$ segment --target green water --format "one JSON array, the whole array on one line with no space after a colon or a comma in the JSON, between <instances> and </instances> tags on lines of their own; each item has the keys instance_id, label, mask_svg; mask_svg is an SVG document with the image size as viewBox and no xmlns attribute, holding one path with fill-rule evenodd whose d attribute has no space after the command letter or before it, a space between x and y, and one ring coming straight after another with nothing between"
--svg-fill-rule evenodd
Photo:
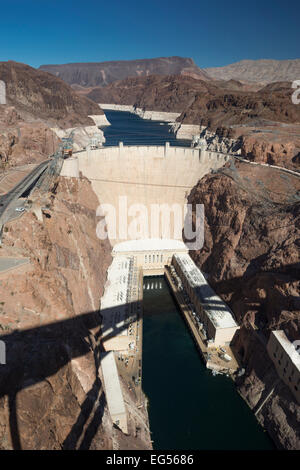
<instances>
[{"instance_id":1,"label":"green water","mask_svg":"<svg viewBox=\"0 0 300 470\"><path fill-rule=\"evenodd\" d=\"M268 436L259 425L250 409L238 394L231 379L221 375L213 376L205 367L195 346L192 338L163 277L150 277L144 279L143 355L143 389L149 400L149 417L154 449L159 450L174 449L199 450L241 450L274 449L273 445ZM147 289L154 286L158 288Z\"/></svg>"}]
</instances>

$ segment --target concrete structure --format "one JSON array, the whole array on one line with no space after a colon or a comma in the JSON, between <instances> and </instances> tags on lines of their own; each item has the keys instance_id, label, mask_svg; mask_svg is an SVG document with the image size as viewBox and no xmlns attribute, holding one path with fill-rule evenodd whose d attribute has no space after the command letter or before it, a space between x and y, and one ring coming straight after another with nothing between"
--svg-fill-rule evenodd
<instances>
[{"instance_id":1,"label":"concrete structure","mask_svg":"<svg viewBox=\"0 0 300 470\"><path fill-rule=\"evenodd\" d=\"M102 344L105 351L111 351L110 356L104 356L104 363L101 359L101 366L105 382L106 395L112 420L126 433L127 429L127 423L125 410L121 389L118 385L120 370L122 378L129 376L130 383L133 377L141 377L142 326L141 311L142 298L141 293L142 279L140 270L136 265L133 256L125 256L119 252L113 259L108 271L104 294L101 300L101 307L100 311L101 321ZM139 400L141 396L141 378L135 389ZM118 352L118 368L116 365L113 351Z\"/></svg>"},{"instance_id":2,"label":"concrete structure","mask_svg":"<svg viewBox=\"0 0 300 470\"><path fill-rule=\"evenodd\" d=\"M105 393L109 411L113 422L116 425L125 433L128 434L127 422L127 418L124 400L122 392L117 368L113 351L109 352L102 355L101 360L101 365L104 382Z\"/></svg>"},{"instance_id":3,"label":"concrete structure","mask_svg":"<svg viewBox=\"0 0 300 470\"><path fill-rule=\"evenodd\" d=\"M196 315L195 308L186 292L182 287L182 283L180 278L177 274L173 265L165 267L165 278L171 289L178 305L205 364L207 368L214 372L233 375L239 367L232 351L230 345L222 345L222 348L211 344L211 340L207 341L207 336L202 324L198 315Z\"/></svg>"},{"instance_id":4,"label":"concrete structure","mask_svg":"<svg viewBox=\"0 0 300 470\"><path fill-rule=\"evenodd\" d=\"M117 222L116 233L114 237L110 236L111 245L114 245L129 238L120 234L119 219L120 213L124 221L124 213L121 213L120 204L121 198L126 197L127 209L137 204L144 205L150 217L152 205L165 205L169 208L177 207L181 208L182 221L179 220L180 234L183 226L184 206L187 202L187 197L200 178L211 171L220 168L230 158L223 154L208 152L190 148L162 146L123 146L117 147L104 147L99 149L80 152L74 155L78 157L78 170L91 181L94 190L101 204L108 204L114 207ZM141 234L140 238L174 238L174 230L178 225L178 218L174 211L170 215L170 232L167 237L160 223L158 233L153 235L151 223L148 234ZM73 177L77 172L74 161L72 164L65 160L61 175ZM134 218L128 214L125 222L128 227Z\"/></svg>"},{"instance_id":5,"label":"concrete structure","mask_svg":"<svg viewBox=\"0 0 300 470\"><path fill-rule=\"evenodd\" d=\"M5 105L6 103L6 85L4 81L0 80L0 105Z\"/></svg>"},{"instance_id":6,"label":"concrete structure","mask_svg":"<svg viewBox=\"0 0 300 470\"><path fill-rule=\"evenodd\" d=\"M202 273L188 254L175 254L172 260L172 264L181 280L182 284L195 308L195 312L199 317L210 345L216 346L229 345L236 331L239 327L235 321L231 310L213 290L209 285Z\"/></svg>"},{"instance_id":7,"label":"concrete structure","mask_svg":"<svg viewBox=\"0 0 300 470\"><path fill-rule=\"evenodd\" d=\"M289 340L282 329L277 331L272 331L267 346L267 351L276 368L278 375L289 388L299 404L300 404L300 355L293 344ZM300 345L300 339L298 342L298 348Z\"/></svg>"},{"instance_id":8,"label":"concrete structure","mask_svg":"<svg viewBox=\"0 0 300 470\"><path fill-rule=\"evenodd\" d=\"M138 267L143 269L144 276L150 276L163 275L165 265L170 265L172 258L175 253L188 253L188 249L183 242L178 240L158 239L144 239L140 240L136 240L126 241L115 245L112 252L112 256L119 256L122 254L128 256L133 256L135 260L135 263Z\"/></svg>"},{"instance_id":9,"label":"concrete structure","mask_svg":"<svg viewBox=\"0 0 300 470\"><path fill-rule=\"evenodd\" d=\"M68 138L72 133L73 147L73 151L80 151L85 148L90 144L91 140L96 133L98 136L98 142L101 146L105 141L104 132L96 125L92 125L90 126L81 126L74 128L63 129L58 127L50 128L60 139L64 139ZM95 120L98 121L103 122L103 119ZM95 118L95 116L90 116L91 118ZM100 119L103 116L99 116ZM102 125L108 125L103 123Z\"/></svg>"},{"instance_id":10,"label":"concrete structure","mask_svg":"<svg viewBox=\"0 0 300 470\"><path fill-rule=\"evenodd\" d=\"M63 176L78 178L79 178L79 169L78 158L76 157L65 158L63 165L60 175Z\"/></svg>"},{"instance_id":11,"label":"concrete structure","mask_svg":"<svg viewBox=\"0 0 300 470\"><path fill-rule=\"evenodd\" d=\"M118 350L123 349L128 350L130 341L127 329L128 321L132 313L130 294L130 289L132 289L132 280L134 268L134 262L133 257L124 256L114 257L112 264L108 267L107 280L103 297L101 299L101 308L100 312L102 319L101 324L102 336L102 340L104 344L104 349L107 339L113 338L115 347L114 349Z\"/></svg>"},{"instance_id":12,"label":"concrete structure","mask_svg":"<svg viewBox=\"0 0 300 470\"><path fill-rule=\"evenodd\" d=\"M141 108L137 108L131 105L107 104L98 104L104 110L108 110L123 111L130 112L137 115L143 119L152 120L158 121L173 122L179 117L181 113L168 112L148 110L144 110Z\"/></svg>"}]
</instances>

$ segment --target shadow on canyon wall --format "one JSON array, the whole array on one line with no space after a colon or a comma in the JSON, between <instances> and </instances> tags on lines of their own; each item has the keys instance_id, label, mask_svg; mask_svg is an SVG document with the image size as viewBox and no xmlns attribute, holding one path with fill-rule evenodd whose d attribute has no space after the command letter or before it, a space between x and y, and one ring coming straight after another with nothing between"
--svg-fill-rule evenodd
<instances>
[{"instance_id":1,"label":"shadow on canyon wall","mask_svg":"<svg viewBox=\"0 0 300 470\"><path fill-rule=\"evenodd\" d=\"M234 292L237 288L238 284L250 280L252 276L258 275L265 276L276 276L276 284L286 284L287 282L291 282L299 280L300 276L300 263L294 263L288 265L277 268L273 268L272 271L261 271L253 269L251 265L246 271L243 276L217 281L212 283L213 288L217 291L218 295L224 294L228 294Z\"/></svg>"},{"instance_id":2,"label":"shadow on canyon wall","mask_svg":"<svg viewBox=\"0 0 300 470\"><path fill-rule=\"evenodd\" d=\"M110 332L110 326L105 327L100 331L101 317L99 312L89 312L77 316L41 326L1 335L0 340L4 342L6 347L6 365L0 365L0 397L8 396L10 433L13 449L22 449L18 420L18 407L17 398L20 391L41 382L56 373L73 359L83 356L92 350L93 354L96 380L81 406L80 414L62 445L62 449L88 449L101 423L106 402L103 385L99 376L100 358L105 353L101 338L106 332L105 340L114 337L123 331L127 326L112 326ZM112 315L118 312L119 306L100 311ZM125 304L130 312L135 308L136 303ZM98 328L97 334L90 332ZM133 316L129 315L128 322L132 320Z\"/></svg>"}]
</instances>

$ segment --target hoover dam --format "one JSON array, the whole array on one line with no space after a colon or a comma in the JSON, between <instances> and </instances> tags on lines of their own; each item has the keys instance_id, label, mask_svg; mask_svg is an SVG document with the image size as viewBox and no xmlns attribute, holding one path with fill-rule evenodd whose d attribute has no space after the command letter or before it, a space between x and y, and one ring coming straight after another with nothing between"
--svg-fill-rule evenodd
<instances>
[{"instance_id":1,"label":"hoover dam","mask_svg":"<svg viewBox=\"0 0 300 470\"><path fill-rule=\"evenodd\" d=\"M187 200L187 196L198 181L206 174L223 166L230 157L221 153L209 152L197 149L169 146L167 142L164 146L123 146L121 142L118 147L105 147L93 150L87 150L77 153L71 158L64 161L61 175L67 177L79 177L80 173L91 181L94 190L102 206L110 205L115 209L117 224L115 233L109 237L112 245L127 239L127 234L121 234L120 220L120 214L122 202L126 201L126 205L134 211L135 205L139 204L146 208L149 215L153 205L166 205L170 207L182 207L182 213ZM155 238L164 238L163 228L160 224ZM173 235L175 228L174 216L170 221L170 233ZM126 226L130 224L132 217L128 211ZM153 238L146 234L142 238ZM180 228L181 233L183 222Z\"/></svg>"},{"instance_id":2,"label":"hoover dam","mask_svg":"<svg viewBox=\"0 0 300 470\"><path fill-rule=\"evenodd\" d=\"M238 327L232 312L212 290L188 254L188 248L182 240L183 216L180 220L178 233L178 208L183 215L189 193L203 176L222 167L232 157L223 153L172 145L165 139L164 145L123 145L120 134L118 143L95 149L88 148L64 160L61 175L66 178L86 177L91 183L100 205L96 215L105 217L108 237L112 246L112 263L109 269L100 311L102 319L103 345L105 352L102 356L101 363L109 412L114 423L126 434L128 430L126 397L122 388L124 381L135 396L138 407L147 406L144 389L150 402L150 427L154 427L154 448L162 448L163 440L160 429L168 430L168 420L174 420L171 410L163 416L162 421L156 421L159 411L173 395L175 401L182 400L181 393L188 393L191 376L185 376L185 381L176 393L173 388L177 379L172 376L162 391L155 371L163 373L155 359L159 353L163 358L167 347L176 348L176 336L161 336L165 322L182 327L188 340L188 351L193 357L192 362L196 368L192 374L198 377L195 391L207 401L203 387L215 389L217 382L211 373L207 374L200 358L216 373L233 373L238 367L230 348L230 342ZM218 447L231 448L233 435L238 448L247 448L247 437L240 434L239 429L242 425L240 417L248 422L248 434L254 434L257 448L270 448L270 443L241 399L228 383L229 379L222 375L218 382L225 399L229 401L236 420L235 431ZM136 218L141 205L150 216L153 207L158 207L162 214L153 236L150 217L148 230L132 237L127 229ZM197 420L192 419L194 411L187 403L174 422L174 430L168 441L168 448L188 446L181 431L186 424L183 414L193 421L192 427L198 428ZM163 295L168 304L172 290L177 303L172 300L173 312L185 319L185 326L177 323L179 318L169 318L166 306L161 298L161 308L154 303L152 309L143 299L145 290L151 289L154 296L163 288ZM223 410L212 420L210 415L201 416L207 428L219 427L225 417ZM161 318L156 336L160 341L151 340L154 324L149 315L154 318ZM162 222L166 215L164 208L169 209L168 220L170 232L166 235ZM208 438L210 448L215 448L216 442L223 439L220 434L218 439ZM113 231L109 227L111 214L115 224ZM157 392L164 404L158 405ZM149 346L149 341L155 343L155 350ZM167 354L167 360L173 362L172 357ZM202 406L198 409L205 414Z\"/></svg>"}]
</instances>

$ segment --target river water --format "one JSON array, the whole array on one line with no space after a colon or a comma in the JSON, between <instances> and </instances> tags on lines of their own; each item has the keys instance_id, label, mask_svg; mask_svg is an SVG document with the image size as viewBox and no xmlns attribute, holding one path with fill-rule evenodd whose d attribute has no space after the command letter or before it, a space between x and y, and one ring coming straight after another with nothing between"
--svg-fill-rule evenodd
<instances>
[{"instance_id":1,"label":"river water","mask_svg":"<svg viewBox=\"0 0 300 470\"><path fill-rule=\"evenodd\" d=\"M167 123L147 120L144 120L135 114L127 112L113 111L105 110L106 117L111 122L111 126L104 127L103 129L106 140L105 146L113 146L118 145L120 141L124 143L124 145L164 145L167 141L173 146L181 146L190 147L190 141L188 140L177 139L174 133L170 131L170 127Z\"/></svg>"},{"instance_id":2,"label":"river water","mask_svg":"<svg viewBox=\"0 0 300 470\"><path fill-rule=\"evenodd\" d=\"M217 450L257 450L274 448L270 439L257 422L254 415L237 392L231 379L220 375L214 376L205 368L188 329L163 277L144 278L143 357L143 375L142 379L143 389L149 400L149 417L154 449L158 450L175 449L194 450L198 449ZM106 145L118 145L120 140L126 145L163 145L168 141L171 145L190 146L189 141L181 141L176 139L174 134L169 132L170 127L164 123L144 120L130 113L114 111L104 111L112 125L103 129L106 139Z\"/></svg>"}]
</instances>

